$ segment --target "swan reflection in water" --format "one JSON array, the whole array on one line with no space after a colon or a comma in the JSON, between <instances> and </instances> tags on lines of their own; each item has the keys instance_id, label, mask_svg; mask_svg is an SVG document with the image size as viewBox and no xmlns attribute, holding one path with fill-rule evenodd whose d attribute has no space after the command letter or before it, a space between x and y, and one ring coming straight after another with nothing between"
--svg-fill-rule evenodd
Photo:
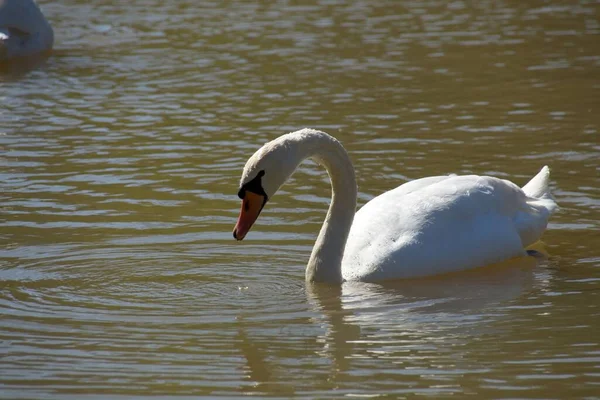
<instances>
[{"instance_id":1,"label":"swan reflection in water","mask_svg":"<svg viewBox=\"0 0 600 400\"><path fill-rule=\"evenodd\" d=\"M330 369L327 375L327 382L320 382L325 386L353 379L350 373L360 367L360 363L376 358L379 367L411 374L410 366L421 363L431 366L453 357L457 348L490 331L496 330L508 312L506 308L515 300L533 291L542 290L546 284L545 269L535 268L539 260L533 257L520 257L496 265L439 276L383 283L346 282L342 285L306 284L306 297L312 313L308 323L296 324L286 328L282 337L253 339L253 335L247 332L242 322L239 326L238 346L246 361L247 379L254 383L243 390L271 393L294 390L285 383L288 370L273 354L280 355L286 347L295 347L299 339L305 346L300 356L319 361L327 360ZM284 333L300 338L292 342ZM460 360L455 360L455 369L461 370Z\"/></svg>"}]
</instances>

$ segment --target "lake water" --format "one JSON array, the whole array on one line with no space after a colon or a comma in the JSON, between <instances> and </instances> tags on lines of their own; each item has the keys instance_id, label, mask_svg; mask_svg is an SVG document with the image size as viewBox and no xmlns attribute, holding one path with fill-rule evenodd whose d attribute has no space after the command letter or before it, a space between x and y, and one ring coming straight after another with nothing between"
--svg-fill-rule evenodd
<instances>
[{"instance_id":1,"label":"lake water","mask_svg":"<svg viewBox=\"0 0 600 400\"><path fill-rule=\"evenodd\" d=\"M40 4L55 29L55 52L39 67L3 66L0 82L0 399L73 399L212 398L314 398L371 397L600 399L600 10L594 1L546 2L494 1L274 1L104 1L62 0ZM307 126L327 131L344 143L357 169L360 204L406 181L424 176L454 173L489 174L523 184L547 163L552 169L552 189L562 209L553 216L544 238L548 257L521 259L461 274L386 284L305 285L303 271L329 202L330 188L325 171L307 162L269 203L245 241L237 243L231 233L239 211L238 182L245 161L264 141Z\"/></svg>"}]
</instances>

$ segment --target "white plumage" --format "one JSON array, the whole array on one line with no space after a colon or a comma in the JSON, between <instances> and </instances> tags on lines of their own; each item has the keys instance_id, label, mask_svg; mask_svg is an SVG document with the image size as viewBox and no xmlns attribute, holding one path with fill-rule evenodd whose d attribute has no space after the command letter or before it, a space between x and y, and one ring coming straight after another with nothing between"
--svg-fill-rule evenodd
<instances>
[{"instance_id":1,"label":"white plumage","mask_svg":"<svg viewBox=\"0 0 600 400\"><path fill-rule=\"evenodd\" d=\"M514 257L526 255L525 248L538 240L544 232L550 215L557 207L548 189L549 170L546 166L522 189L510 181L486 176L439 176L423 178L406 183L371 200L355 214L357 189L351 161L341 143L326 133L310 129L304 129L280 137L264 145L246 163L240 184L240 197L247 191L261 192L266 200L273 195L304 159L313 158L326 168L332 183L332 201L307 266L306 277L308 281L340 282L344 281L378 281L431 275L456 271L487 265ZM241 240L253 224L264 204L257 206L251 219L246 216L244 209L251 209L249 204L244 204L233 236Z\"/></svg>"},{"instance_id":2,"label":"white plumage","mask_svg":"<svg viewBox=\"0 0 600 400\"><path fill-rule=\"evenodd\" d=\"M557 204L549 198L538 198L531 196L541 194L531 189L539 189L543 195L548 196L549 169L545 166L536 177L528 184L530 192L521 189L512 182L496 178L472 175L428 177L409 182L379 196L370 201L357 212L349 234L342 263L342 275L345 280L361 280L372 281L430 275L461 270L490 264L525 254L525 248L538 240L544 231L549 217Z\"/></svg>"}]
</instances>

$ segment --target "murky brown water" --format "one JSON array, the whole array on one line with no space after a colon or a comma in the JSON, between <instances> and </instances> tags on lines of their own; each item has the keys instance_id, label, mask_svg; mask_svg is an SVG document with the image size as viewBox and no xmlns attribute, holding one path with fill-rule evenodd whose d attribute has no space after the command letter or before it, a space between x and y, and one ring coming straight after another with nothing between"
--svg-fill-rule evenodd
<instances>
[{"instance_id":1,"label":"murky brown water","mask_svg":"<svg viewBox=\"0 0 600 400\"><path fill-rule=\"evenodd\" d=\"M323 1L317 2L61 1L41 3L56 32L56 52L45 64L31 71L8 67L0 77L0 191L0 398L80 399L84 394L106 399L235 397L327 398L360 397L412 398L416 394L432 398L600 398L600 10L595 2L477 2ZM304 268L331 195L325 172L308 162L270 203L246 241L237 244L230 235L238 213L237 183L245 161L264 141L308 125L336 135L347 147L358 171L360 203L409 179L453 172L491 174L523 184L545 164L551 165L554 193L563 210L555 215L544 238L550 257L540 260L530 258L454 276L382 285L346 284L340 288L305 286Z\"/></svg>"}]
</instances>

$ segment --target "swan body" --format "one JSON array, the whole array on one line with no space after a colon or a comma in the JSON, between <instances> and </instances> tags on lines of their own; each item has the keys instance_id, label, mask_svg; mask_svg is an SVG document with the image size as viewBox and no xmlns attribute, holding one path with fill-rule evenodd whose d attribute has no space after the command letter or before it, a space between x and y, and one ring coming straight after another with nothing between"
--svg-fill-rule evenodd
<instances>
[{"instance_id":1,"label":"swan body","mask_svg":"<svg viewBox=\"0 0 600 400\"><path fill-rule=\"evenodd\" d=\"M36 3L32 0L0 0L0 61L21 57L34 56L49 51L53 47L54 36L52 28L41 12Z\"/></svg>"},{"instance_id":2,"label":"swan body","mask_svg":"<svg viewBox=\"0 0 600 400\"><path fill-rule=\"evenodd\" d=\"M439 176L423 178L406 183L371 200L355 214L357 190L353 167L345 150L337 140L323 132L309 129L304 129L280 137L266 144L249 159L243 172L238 195L242 198L242 208L233 236L242 240L268 200L294 171L304 158L312 158L327 168L332 184L332 202L308 263L306 273L307 281L339 282L344 281L378 281L425 276L463 270L490 264L526 254L525 248L538 240L544 232L550 215L557 207L548 189L549 169L545 166L523 189L509 181L492 177L471 175L463 176Z\"/></svg>"}]
</instances>

